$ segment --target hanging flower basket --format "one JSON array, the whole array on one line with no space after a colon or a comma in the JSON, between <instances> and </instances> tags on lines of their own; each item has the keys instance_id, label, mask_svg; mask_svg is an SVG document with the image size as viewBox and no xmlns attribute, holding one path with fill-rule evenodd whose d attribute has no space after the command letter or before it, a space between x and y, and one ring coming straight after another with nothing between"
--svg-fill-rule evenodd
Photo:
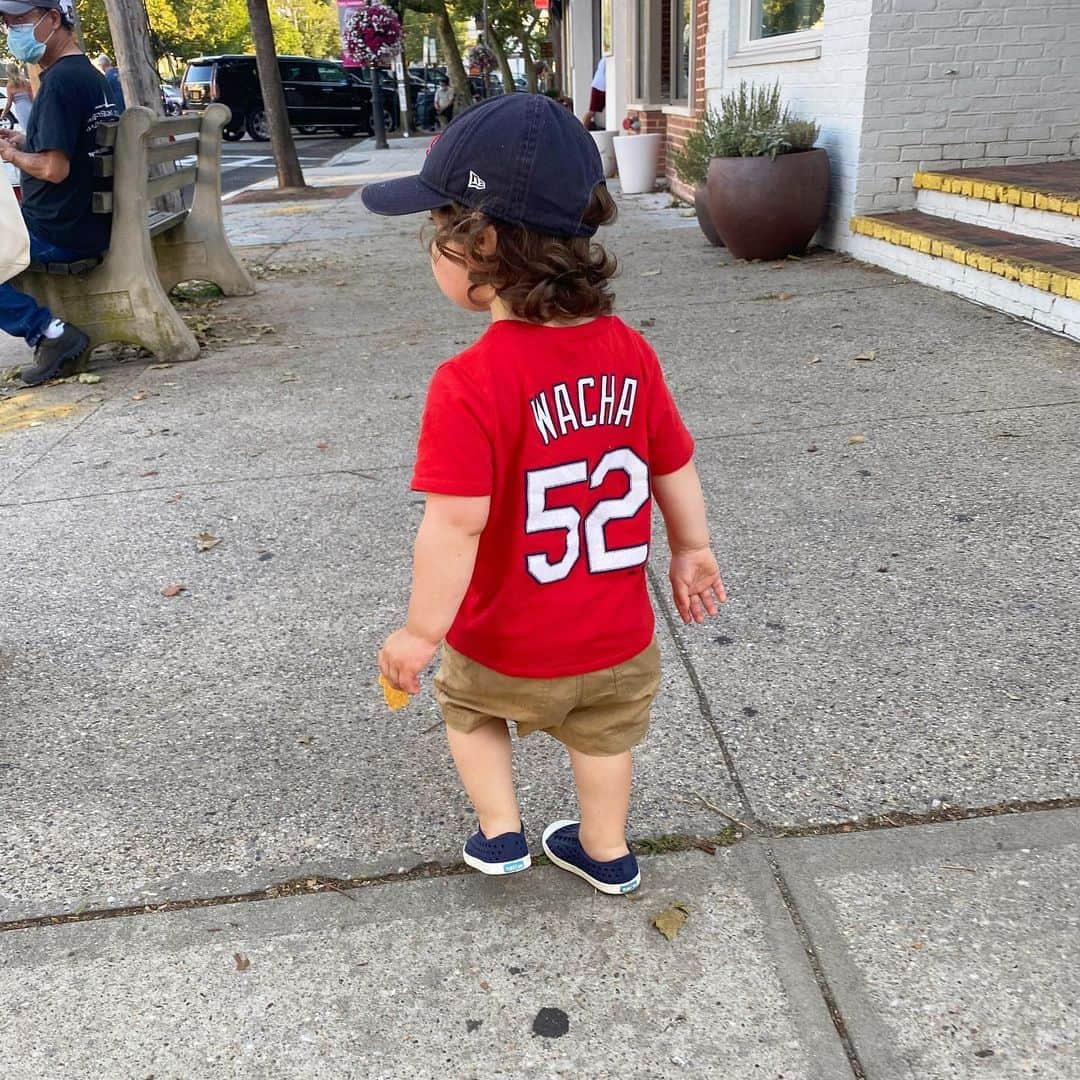
<instances>
[{"instance_id":1,"label":"hanging flower basket","mask_svg":"<svg viewBox=\"0 0 1080 1080\"><path fill-rule=\"evenodd\" d=\"M376 66L390 60L401 49L402 29L398 15L389 5L376 0L358 0L352 4L341 6L341 28L343 61L362 66Z\"/></svg>"},{"instance_id":2,"label":"hanging flower basket","mask_svg":"<svg viewBox=\"0 0 1080 1080\"><path fill-rule=\"evenodd\" d=\"M470 70L475 69L478 73L485 75L495 70L498 65L497 57L492 49L485 43L481 41L471 47L466 54L466 62Z\"/></svg>"}]
</instances>

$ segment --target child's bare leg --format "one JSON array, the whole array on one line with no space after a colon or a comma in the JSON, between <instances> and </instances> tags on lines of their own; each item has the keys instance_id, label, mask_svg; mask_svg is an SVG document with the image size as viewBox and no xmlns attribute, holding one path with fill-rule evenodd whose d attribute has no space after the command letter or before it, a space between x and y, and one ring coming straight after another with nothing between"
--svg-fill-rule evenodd
<instances>
[{"instance_id":1,"label":"child's bare leg","mask_svg":"<svg viewBox=\"0 0 1080 1080\"><path fill-rule=\"evenodd\" d=\"M521 828L520 813L513 784L511 739L505 721L493 720L467 734L447 727L447 738L461 781L477 813L481 830L488 839L510 832L518 832Z\"/></svg>"},{"instance_id":2,"label":"child's bare leg","mask_svg":"<svg viewBox=\"0 0 1080 1080\"><path fill-rule=\"evenodd\" d=\"M595 860L605 863L628 854L625 831L632 781L632 756L630 751L610 756L590 756L568 748L575 777L581 813L579 840L586 853Z\"/></svg>"}]
</instances>

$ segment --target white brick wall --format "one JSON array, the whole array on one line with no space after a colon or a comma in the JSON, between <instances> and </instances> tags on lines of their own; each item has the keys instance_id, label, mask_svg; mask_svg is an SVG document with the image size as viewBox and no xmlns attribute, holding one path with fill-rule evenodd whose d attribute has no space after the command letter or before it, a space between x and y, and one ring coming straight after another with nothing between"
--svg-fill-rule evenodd
<instances>
[{"instance_id":1,"label":"white brick wall","mask_svg":"<svg viewBox=\"0 0 1080 1080\"><path fill-rule=\"evenodd\" d=\"M939 169L1052 160L1080 154L1080 4L1074 0L873 0L863 135L864 152L857 168L856 213L911 207L911 176L918 168ZM890 155L899 148L899 161Z\"/></svg>"}]
</instances>

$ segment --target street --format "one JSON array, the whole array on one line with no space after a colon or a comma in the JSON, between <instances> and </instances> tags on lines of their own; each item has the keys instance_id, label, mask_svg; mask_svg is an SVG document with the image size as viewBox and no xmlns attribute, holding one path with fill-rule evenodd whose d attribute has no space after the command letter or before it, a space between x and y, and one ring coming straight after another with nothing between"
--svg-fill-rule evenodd
<instances>
[{"instance_id":1,"label":"street","mask_svg":"<svg viewBox=\"0 0 1080 1080\"><path fill-rule=\"evenodd\" d=\"M224 142L222 148L222 193L227 194L240 190L257 181L274 176L274 159L269 142L253 142L246 135L242 141L234 143ZM307 136L294 132L301 167L305 169L325 165L336 155L363 142L363 138L342 138L333 134L320 134Z\"/></svg>"}]
</instances>

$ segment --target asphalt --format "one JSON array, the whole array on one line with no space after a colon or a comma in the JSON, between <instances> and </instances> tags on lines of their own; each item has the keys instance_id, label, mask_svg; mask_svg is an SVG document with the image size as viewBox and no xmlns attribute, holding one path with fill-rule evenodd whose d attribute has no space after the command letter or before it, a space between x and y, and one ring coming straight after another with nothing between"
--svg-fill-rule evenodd
<instances>
[{"instance_id":1,"label":"asphalt","mask_svg":"<svg viewBox=\"0 0 1080 1080\"><path fill-rule=\"evenodd\" d=\"M95 359L99 384L59 384L0 396L0 529L7 557L0 596L0 1067L12 1079L141 1076L609 1076L916 1080L1077 1076L1079 766L1076 701L1080 353L1074 343L828 252L775 264L736 264L662 195L625 197L608 242L621 258L618 311L655 344L693 434L730 602L706 629L672 622L660 543L651 568L666 672L650 735L639 755L631 833L645 853L641 898L609 900L547 865L498 883L460 871L459 844L471 825L427 691L402 714L387 714L375 687L373 653L404 608L417 500L407 486L424 386L434 365L476 336L483 324L443 303L430 277L416 219L376 220L350 198L227 206L226 227L260 282L255 298L194 303L188 315L208 343L199 362L166 368L117 351ZM516 751L529 836L574 805L561 751L533 737ZM424 143L375 154L354 148L308 178L335 187L416 171ZM676 903L686 909L683 929L669 942L650 921ZM0 370L21 360L15 342L0 347ZM201 532L221 542L197 551Z\"/></svg>"}]
</instances>

